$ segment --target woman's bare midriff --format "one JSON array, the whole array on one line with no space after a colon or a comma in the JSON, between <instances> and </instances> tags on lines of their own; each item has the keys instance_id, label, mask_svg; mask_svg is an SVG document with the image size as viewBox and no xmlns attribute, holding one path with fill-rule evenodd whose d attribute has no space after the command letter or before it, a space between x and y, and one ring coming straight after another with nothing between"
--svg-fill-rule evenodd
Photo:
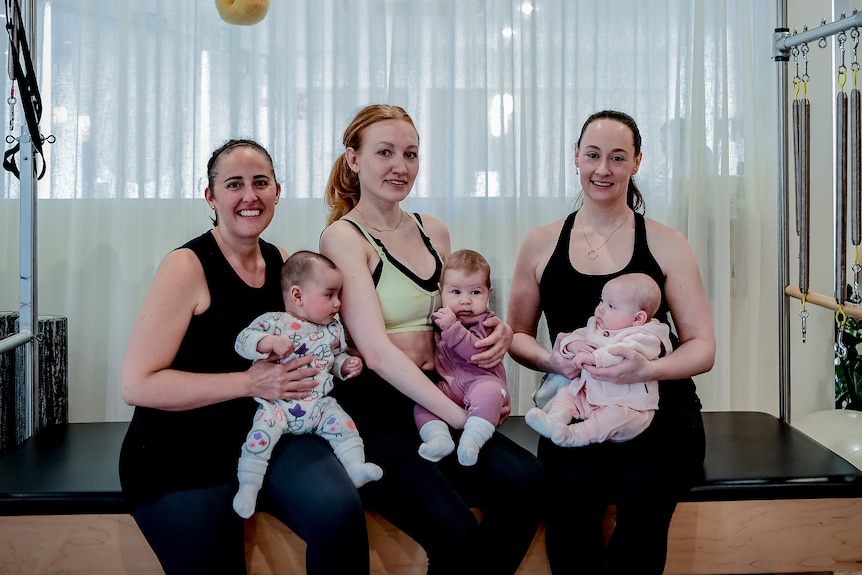
<instances>
[{"instance_id":1,"label":"woman's bare midriff","mask_svg":"<svg viewBox=\"0 0 862 575\"><path fill-rule=\"evenodd\" d=\"M433 331L414 331L412 332L404 332L389 334L390 341L400 349L422 370L434 370L434 336Z\"/></svg>"}]
</instances>

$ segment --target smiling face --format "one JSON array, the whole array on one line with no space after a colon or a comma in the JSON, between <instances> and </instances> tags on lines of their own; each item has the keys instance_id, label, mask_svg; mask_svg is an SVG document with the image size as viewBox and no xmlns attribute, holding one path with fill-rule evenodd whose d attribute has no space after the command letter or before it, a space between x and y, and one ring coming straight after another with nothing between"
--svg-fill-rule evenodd
<instances>
[{"instance_id":1,"label":"smiling face","mask_svg":"<svg viewBox=\"0 0 862 575\"><path fill-rule=\"evenodd\" d=\"M447 269L441 280L441 296L443 305L453 311L459 319L475 316L488 311L488 303L491 292L486 275L481 272L467 272L461 269Z\"/></svg>"},{"instance_id":2,"label":"smiling face","mask_svg":"<svg viewBox=\"0 0 862 575\"><path fill-rule=\"evenodd\" d=\"M209 185L205 191L205 197L217 215L217 226L222 236L258 237L271 222L280 193L280 186L276 180L272 164L266 152L248 145L239 145L221 152L211 166L209 178Z\"/></svg>"},{"instance_id":3,"label":"smiling face","mask_svg":"<svg viewBox=\"0 0 862 575\"><path fill-rule=\"evenodd\" d=\"M409 122L403 120L387 119L370 125L362 132L360 148L349 147L344 154L351 169L358 174L362 196L369 199L375 197L382 200L401 201L410 193L419 169L419 139L415 129Z\"/></svg>"},{"instance_id":4,"label":"smiling face","mask_svg":"<svg viewBox=\"0 0 862 575\"><path fill-rule=\"evenodd\" d=\"M585 128L579 143L575 149L575 163L579 170L581 186L587 196L594 199L613 199L626 196L630 179L638 171L642 156L640 152L635 151L634 137L630 128L621 122L610 118L601 118L593 121Z\"/></svg>"}]
</instances>

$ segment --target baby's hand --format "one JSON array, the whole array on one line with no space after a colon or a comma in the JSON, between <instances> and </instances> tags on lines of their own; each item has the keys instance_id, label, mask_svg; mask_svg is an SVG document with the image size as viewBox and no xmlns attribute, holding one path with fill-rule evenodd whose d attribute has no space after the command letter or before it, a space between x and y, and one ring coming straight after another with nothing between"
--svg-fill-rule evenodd
<instances>
[{"instance_id":1,"label":"baby's hand","mask_svg":"<svg viewBox=\"0 0 862 575\"><path fill-rule=\"evenodd\" d=\"M592 351L583 350L578 352L577 352L573 359L573 364L581 370L585 365L595 365L595 359L594 355Z\"/></svg>"},{"instance_id":2,"label":"baby's hand","mask_svg":"<svg viewBox=\"0 0 862 575\"><path fill-rule=\"evenodd\" d=\"M580 339L569 342L561 351L563 355L573 358L580 353L586 352L591 354L597 346L583 339Z\"/></svg>"},{"instance_id":3,"label":"baby's hand","mask_svg":"<svg viewBox=\"0 0 862 575\"><path fill-rule=\"evenodd\" d=\"M293 342L290 338L282 336L275 336L272 340L272 350L270 359L274 356L275 358L282 359L286 358L295 351L295 346Z\"/></svg>"},{"instance_id":4,"label":"baby's hand","mask_svg":"<svg viewBox=\"0 0 862 575\"><path fill-rule=\"evenodd\" d=\"M442 330L448 329L450 327L457 321L457 318L452 310L447 307L443 307L432 313L432 319L438 327Z\"/></svg>"},{"instance_id":5,"label":"baby's hand","mask_svg":"<svg viewBox=\"0 0 862 575\"><path fill-rule=\"evenodd\" d=\"M360 358L355 356L351 356L342 364L341 371L344 379L349 379L360 374L363 368L363 364Z\"/></svg>"}]
</instances>

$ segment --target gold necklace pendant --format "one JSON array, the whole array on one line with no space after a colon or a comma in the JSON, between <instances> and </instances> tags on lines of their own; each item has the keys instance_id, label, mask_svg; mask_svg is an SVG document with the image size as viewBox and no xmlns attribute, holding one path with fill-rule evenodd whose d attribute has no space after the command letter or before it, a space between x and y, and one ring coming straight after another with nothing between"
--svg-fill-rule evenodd
<instances>
[{"instance_id":1,"label":"gold necklace pendant","mask_svg":"<svg viewBox=\"0 0 862 575\"><path fill-rule=\"evenodd\" d=\"M586 252L586 257L590 260L595 260L598 256L598 250L605 246L612 237L628 220L628 216L626 216L621 223L611 233L599 246L595 247L592 246L582 222L579 219L578 223L587 244L590 249Z\"/></svg>"}]
</instances>

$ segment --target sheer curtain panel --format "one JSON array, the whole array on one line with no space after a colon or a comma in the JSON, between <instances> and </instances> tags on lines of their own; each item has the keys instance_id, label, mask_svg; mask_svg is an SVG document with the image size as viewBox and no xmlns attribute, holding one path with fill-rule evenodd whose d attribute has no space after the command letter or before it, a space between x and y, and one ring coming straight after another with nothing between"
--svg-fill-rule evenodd
<instances>
[{"instance_id":1,"label":"sheer curtain panel","mask_svg":"<svg viewBox=\"0 0 862 575\"><path fill-rule=\"evenodd\" d=\"M327 213L321 196L345 126L358 108L373 101L400 104L412 115L420 132L422 167L407 208L436 215L450 225L453 248L473 248L485 254L493 266L494 309L505 317L514 263L521 241L530 229L560 218L574 208L580 190L571 155L584 119L597 110L614 107L634 115L644 135L644 161L637 177L651 217L684 231L698 256L715 320L719 346L716 368L696 380L706 408L777 410L775 362L761 359L774 353L776 135L771 44L775 3L743 0L610 0L602 2L559 0L277 0L262 23L244 28L222 22L212 0L38 0L37 65L45 109L41 130L57 139L46 147L47 175L38 183L40 312L69 317L70 420L75 421L125 420L132 413L119 396L119 367L139 305L157 266L167 252L210 227L204 195L206 162L212 150L230 137L255 137L272 151L284 198L266 238L290 250L315 247ZM18 228L18 181L4 172L0 201L0 310L17 310ZM506 360L515 413L524 413L540 376ZM0 85L8 96L11 86L5 74Z\"/></svg>"}]
</instances>

